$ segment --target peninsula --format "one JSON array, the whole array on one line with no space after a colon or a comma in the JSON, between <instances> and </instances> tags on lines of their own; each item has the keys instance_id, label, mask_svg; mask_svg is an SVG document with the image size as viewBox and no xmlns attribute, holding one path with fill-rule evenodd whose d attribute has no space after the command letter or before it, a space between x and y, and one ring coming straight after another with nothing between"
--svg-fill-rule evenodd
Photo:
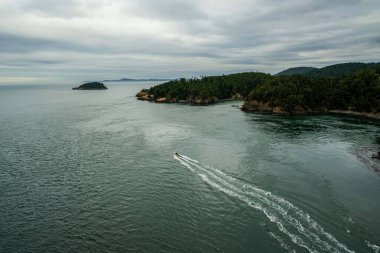
<instances>
[{"instance_id":1,"label":"peninsula","mask_svg":"<svg viewBox=\"0 0 380 253\"><path fill-rule=\"evenodd\" d=\"M183 102L198 105L206 105L221 101L228 99L244 99L249 93L252 90L271 78L271 75L263 73L251 72L247 72L245 73L241 73L218 76L211 76L199 78L195 78L187 79L183 78L167 82L154 86L149 89L144 89L136 95L139 100L143 100L160 103L179 103Z\"/></svg>"},{"instance_id":2,"label":"peninsula","mask_svg":"<svg viewBox=\"0 0 380 253\"><path fill-rule=\"evenodd\" d=\"M291 115L325 113L346 114L380 119L380 63L343 63L320 68L302 67L289 69L274 75L256 72L241 73L226 75L187 79L183 78L163 83L141 91L136 95L139 99L159 103L171 103L186 102L191 104L206 105L227 99L245 99L242 110L248 112L282 115Z\"/></svg>"}]
</instances>

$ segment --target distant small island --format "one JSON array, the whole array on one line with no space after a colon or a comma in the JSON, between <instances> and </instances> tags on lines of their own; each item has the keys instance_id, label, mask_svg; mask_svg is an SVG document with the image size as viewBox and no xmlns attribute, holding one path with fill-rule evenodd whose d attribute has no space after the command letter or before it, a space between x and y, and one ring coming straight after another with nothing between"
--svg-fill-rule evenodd
<instances>
[{"instance_id":1,"label":"distant small island","mask_svg":"<svg viewBox=\"0 0 380 253\"><path fill-rule=\"evenodd\" d=\"M153 81L169 81L173 79L160 79L156 78L146 79L136 79L126 78L122 78L120 79L116 79L104 80L101 82L136 82Z\"/></svg>"},{"instance_id":2,"label":"distant small island","mask_svg":"<svg viewBox=\"0 0 380 253\"><path fill-rule=\"evenodd\" d=\"M99 82L89 82L84 84L83 84L77 87L71 88L74 90L104 90L108 89L103 83Z\"/></svg>"}]
</instances>

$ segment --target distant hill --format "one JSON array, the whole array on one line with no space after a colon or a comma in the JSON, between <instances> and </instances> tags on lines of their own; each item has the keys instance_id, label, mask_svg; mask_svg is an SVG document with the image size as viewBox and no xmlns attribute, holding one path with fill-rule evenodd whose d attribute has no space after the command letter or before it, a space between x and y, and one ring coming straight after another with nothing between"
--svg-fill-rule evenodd
<instances>
[{"instance_id":1,"label":"distant hill","mask_svg":"<svg viewBox=\"0 0 380 253\"><path fill-rule=\"evenodd\" d=\"M366 69L371 69L375 70L380 67L380 63L361 63L357 62L355 63L344 63L327 66L322 68L303 67L291 68L280 72L276 75L279 76L303 75L317 78L326 77L339 77L352 74Z\"/></svg>"},{"instance_id":2,"label":"distant hill","mask_svg":"<svg viewBox=\"0 0 380 253\"><path fill-rule=\"evenodd\" d=\"M169 81L173 79L158 79L154 78L150 79L136 79L124 78L120 78L122 79L110 80L104 80L101 82L131 82L148 81Z\"/></svg>"},{"instance_id":3,"label":"distant hill","mask_svg":"<svg viewBox=\"0 0 380 253\"><path fill-rule=\"evenodd\" d=\"M311 67L293 67L295 68L290 68L282 71L276 74L278 76L285 76L294 75L301 74L299 75L307 74L314 70L317 70L317 68Z\"/></svg>"}]
</instances>

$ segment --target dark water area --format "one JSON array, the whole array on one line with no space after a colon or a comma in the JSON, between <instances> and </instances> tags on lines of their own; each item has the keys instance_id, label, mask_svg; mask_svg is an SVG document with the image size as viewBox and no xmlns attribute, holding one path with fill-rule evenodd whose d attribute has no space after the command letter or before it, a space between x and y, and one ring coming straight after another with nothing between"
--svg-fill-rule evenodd
<instances>
[{"instance_id":1,"label":"dark water area","mask_svg":"<svg viewBox=\"0 0 380 253\"><path fill-rule=\"evenodd\" d=\"M302 117L280 117L244 113L232 106L242 102L225 102L210 106L195 106L175 104L159 104L137 101L134 95L142 88L150 87L154 82L140 83L109 83L106 91L74 91L68 86L0 86L0 252L123 252L127 251L148 252L379 252L380 238L380 178L374 170L380 164L370 156L379 149L380 123L354 118L322 115ZM177 151L182 157L172 156Z\"/></svg>"}]
</instances>

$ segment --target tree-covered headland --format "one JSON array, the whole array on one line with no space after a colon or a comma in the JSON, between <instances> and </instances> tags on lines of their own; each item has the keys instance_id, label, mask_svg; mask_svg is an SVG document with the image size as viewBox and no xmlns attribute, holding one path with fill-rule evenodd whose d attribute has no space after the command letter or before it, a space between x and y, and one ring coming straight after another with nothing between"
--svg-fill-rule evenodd
<instances>
[{"instance_id":1,"label":"tree-covered headland","mask_svg":"<svg viewBox=\"0 0 380 253\"><path fill-rule=\"evenodd\" d=\"M325 77L315 78L303 75L283 76L276 76L264 84L251 91L247 98L242 110L284 114L301 114L309 112L326 112L330 110L346 110L359 112L380 113L380 68L376 70L370 69L362 70L349 75L338 77Z\"/></svg>"},{"instance_id":2,"label":"tree-covered headland","mask_svg":"<svg viewBox=\"0 0 380 253\"><path fill-rule=\"evenodd\" d=\"M326 112L332 110L346 110L371 113L380 113L380 63L347 63L328 66L320 69L304 67L281 72L276 75L272 75L255 72L187 79L182 78L154 86L137 94L139 99L160 102L187 102L195 104L210 104L224 99L235 98L244 98L245 102L242 109L246 111L279 114L298 114L318 112Z\"/></svg>"},{"instance_id":3,"label":"tree-covered headland","mask_svg":"<svg viewBox=\"0 0 380 253\"><path fill-rule=\"evenodd\" d=\"M196 104L208 104L216 102L219 100L234 98L244 98L253 90L258 86L262 85L268 80L272 78L272 76L268 74L252 72L242 73L218 76L210 76L199 78L194 78L188 79L182 78L170 81L154 86L147 90L144 90L137 95L142 100L147 100L159 102L173 102L184 101Z\"/></svg>"}]
</instances>

